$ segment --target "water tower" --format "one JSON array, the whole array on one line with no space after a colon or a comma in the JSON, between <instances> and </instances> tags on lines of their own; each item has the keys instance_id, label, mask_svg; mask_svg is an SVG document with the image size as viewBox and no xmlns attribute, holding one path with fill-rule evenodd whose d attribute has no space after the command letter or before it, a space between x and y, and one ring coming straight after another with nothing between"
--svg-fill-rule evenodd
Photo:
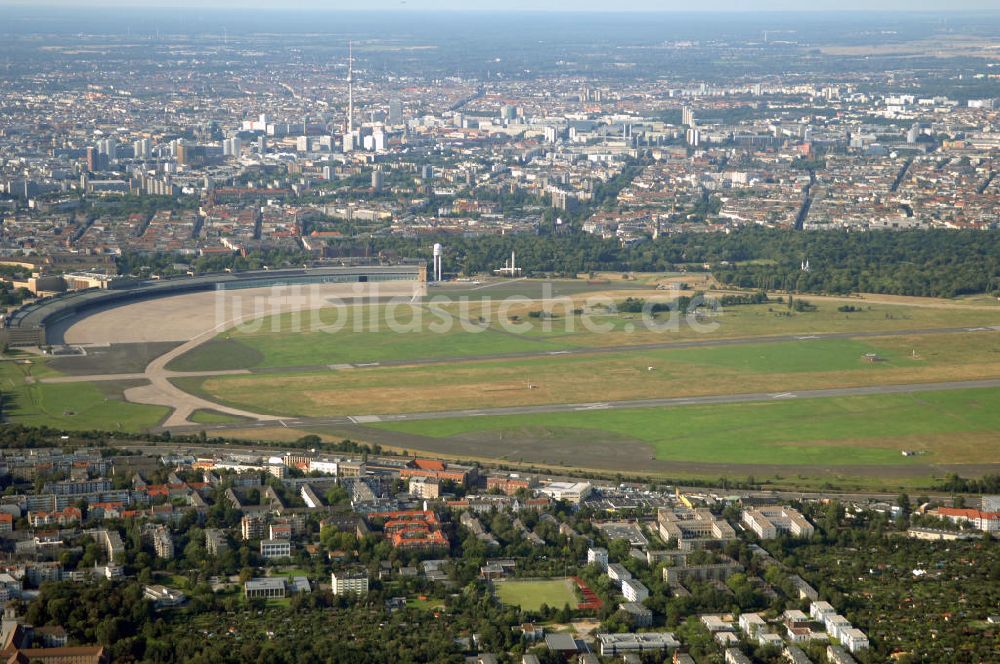
<instances>
[{"instance_id":1,"label":"water tower","mask_svg":"<svg viewBox=\"0 0 1000 664\"><path fill-rule=\"evenodd\" d=\"M433 247L433 266L434 280L438 282L442 281L442 266L443 248L440 243L435 243Z\"/></svg>"}]
</instances>

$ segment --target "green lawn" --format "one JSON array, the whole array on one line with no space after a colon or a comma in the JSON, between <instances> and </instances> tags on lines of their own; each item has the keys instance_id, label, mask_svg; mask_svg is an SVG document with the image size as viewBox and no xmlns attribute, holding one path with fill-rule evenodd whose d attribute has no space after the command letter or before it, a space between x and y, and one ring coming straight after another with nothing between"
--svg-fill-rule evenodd
<instances>
[{"instance_id":1,"label":"green lawn","mask_svg":"<svg viewBox=\"0 0 1000 664\"><path fill-rule=\"evenodd\" d=\"M0 362L0 389L4 396L4 416L8 421L33 426L43 425L68 430L85 430L94 429L139 432L157 425L168 413L168 408L129 403L123 400L120 392L128 383L87 383L57 384L29 383L29 377L58 375L37 361L31 365Z\"/></svg>"},{"instance_id":2,"label":"green lawn","mask_svg":"<svg viewBox=\"0 0 1000 664\"><path fill-rule=\"evenodd\" d=\"M969 463L1000 458L1000 440L993 434L1000 429L1000 389L976 389L893 395L815 399L653 409L601 410L533 415L432 420L377 424L378 428L441 438L476 432L507 431L523 436L537 433L540 439L558 437L560 431L572 430L576 445L590 444L579 437L580 430L594 432L594 441L599 441L603 432L647 442L652 446L657 460L744 464L842 464ZM899 454L901 449L921 450L927 454L907 458Z\"/></svg>"},{"instance_id":3,"label":"green lawn","mask_svg":"<svg viewBox=\"0 0 1000 664\"><path fill-rule=\"evenodd\" d=\"M189 419L193 422L201 424L232 424L244 422L249 422L247 418L231 415L213 410L204 409L200 409L193 412Z\"/></svg>"},{"instance_id":4,"label":"green lawn","mask_svg":"<svg viewBox=\"0 0 1000 664\"><path fill-rule=\"evenodd\" d=\"M517 581L513 580L499 581L495 584L497 595L504 604L518 607L524 610L537 611L543 604L557 608L561 608L568 603L571 608L576 608L578 603L572 581L568 579L554 579L537 581Z\"/></svg>"},{"instance_id":5,"label":"green lawn","mask_svg":"<svg viewBox=\"0 0 1000 664\"><path fill-rule=\"evenodd\" d=\"M296 576L308 577L313 573L308 570L300 568L281 568L275 576L298 577Z\"/></svg>"},{"instance_id":6,"label":"green lawn","mask_svg":"<svg viewBox=\"0 0 1000 664\"><path fill-rule=\"evenodd\" d=\"M434 331L441 320L423 310L418 316L408 305L392 317L382 308L367 307L344 310L343 327L337 331L327 331L326 326L335 326L340 319L330 310L322 310L318 324L311 324L306 313L299 327L291 314L265 319L259 330L251 331L237 329L221 334L211 341L174 360L169 366L170 370L185 371L286 367L375 362L401 359L467 356L535 350L552 350L564 347L526 336L508 334L493 328L468 323L468 331L457 322L446 334ZM390 319L401 323L403 331L390 327Z\"/></svg>"},{"instance_id":7,"label":"green lawn","mask_svg":"<svg viewBox=\"0 0 1000 664\"><path fill-rule=\"evenodd\" d=\"M541 306L536 303L522 303L501 314L497 300L488 305L476 301L464 308L452 303L438 307L401 305L390 310L380 305L343 308L274 316L223 333L170 363L169 369L183 371L310 366L540 351L655 343L694 339L768 336L830 332L875 331L990 325L997 323L997 312L959 308L945 309L884 305L864 305L866 310L849 314L836 311L836 303L822 302L814 313L788 313L782 305L732 306L711 321L715 330L695 330L682 320L676 329L645 329L638 314L609 314L592 310L589 329L580 316L572 315L572 305L554 305L557 317L551 321L530 318L527 313ZM511 315L519 316L519 329L510 332L499 324ZM664 298L663 292L638 292L641 297ZM667 315L659 315L657 322L664 325ZM607 327L600 330L590 329L596 325ZM481 315L488 323L478 323Z\"/></svg>"},{"instance_id":8,"label":"green lawn","mask_svg":"<svg viewBox=\"0 0 1000 664\"><path fill-rule=\"evenodd\" d=\"M871 343L850 340L830 339L832 340L801 341L772 344L725 346L661 352L660 357L664 360L708 367L726 368L748 373L802 373L847 370L868 370L889 367L885 362L868 363L861 361L864 354L877 352L876 346Z\"/></svg>"},{"instance_id":9,"label":"green lawn","mask_svg":"<svg viewBox=\"0 0 1000 664\"><path fill-rule=\"evenodd\" d=\"M430 598L426 599L421 599L418 597L414 597L407 600L407 607L413 609L425 611L432 611L443 610L446 608L445 601L441 599Z\"/></svg>"},{"instance_id":10,"label":"green lawn","mask_svg":"<svg viewBox=\"0 0 1000 664\"><path fill-rule=\"evenodd\" d=\"M407 413L473 408L623 400L752 392L776 392L867 385L964 380L1000 377L1000 337L995 333L978 333L865 339L819 339L668 350L646 350L593 354L546 355L498 360L453 361L446 364L373 367L333 371L278 372L212 377L173 378L178 387L207 399L258 412L304 416ZM882 361L866 362L863 355L876 353ZM918 359L910 356L919 347Z\"/></svg>"},{"instance_id":11,"label":"green lawn","mask_svg":"<svg viewBox=\"0 0 1000 664\"><path fill-rule=\"evenodd\" d=\"M184 590L189 588L190 583L188 578L179 574L164 574L157 577L157 583L164 585L171 588Z\"/></svg>"}]
</instances>

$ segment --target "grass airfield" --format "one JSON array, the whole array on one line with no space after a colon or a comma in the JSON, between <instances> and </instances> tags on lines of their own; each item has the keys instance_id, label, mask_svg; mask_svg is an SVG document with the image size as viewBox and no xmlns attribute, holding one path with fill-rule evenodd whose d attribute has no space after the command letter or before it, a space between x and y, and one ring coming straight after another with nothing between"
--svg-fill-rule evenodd
<instances>
[{"instance_id":1,"label":"grass airfield","mask_svg":"<svg viewBox=\"0 0 1000 664\"><path fill-rule=\"evenodd\" d=\"M1000 378L1000 306L989 297L950 301L916 298L802 296L818 309L799 313L780 303L732 306L688 324L649 330L638 314L618 313L607 305L632 297L664 302L686 292L663 290L656 285L696 278L644 275L638 280L589 284L584 281L466 283L431 289L424 303L360 305L273 316L224 331L168 365L176 372L251 370L241 375L174 377L175 385L221 404L287 417L320 418L342 415L382 415L558 404L913 384ZM282 439L314 432L453 456L568 467L623 469L620 459L656 472L752 474L755 468L811 469L836 466L839 477L883 467L888 475L934 475L957 465L974 475L976 466L1000 461L1000 388L762 402L421 420L333 428L307 424L266 429L208 409L195 413L193 421L226 435ZM33 358L30 365L7 362L0 366L9 420L72 429L115 428L136 432L157 426L167 410L124 402L120 392L134 383L112 381L58 385L37 383L38 377L72 373L72 359ZM543 307L535 298L549 293L559 299L550 318L534 316ZM670 323L669 313L658 315L656 325ZM688 347L647 347L680 343ZM846 303L858 311L838 311Z\"/></svg>"}]
</instances>

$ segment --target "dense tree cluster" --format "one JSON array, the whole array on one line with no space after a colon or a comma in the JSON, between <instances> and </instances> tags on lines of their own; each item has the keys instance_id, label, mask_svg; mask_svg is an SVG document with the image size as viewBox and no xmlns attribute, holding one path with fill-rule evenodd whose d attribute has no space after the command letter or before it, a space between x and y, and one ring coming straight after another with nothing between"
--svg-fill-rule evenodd
<instances>
[{"instance_id":1,"label":"dense tree cluster","mask_svg":"<svg viewBox=\"0 0 1000 664\"><path fill-rule=\"evenodd\" d=\"M1000 475L994 474L987 474L978 479L969 479L963 478L955 474L950 474L935 490L957 493L988 494L1000 494Z\"/></svg>"},{"instance_id":2,"label":"dense tree cluster","mask_svg":"<svg viewBox=\"0 0 1000 664\"><path fill-rule=\"evenodd\" d=\"M584 234L466 238L437 238L446 243L450 266L466 274L487 272L502 264L512 250L517 251L519 264L533 274L576 274L597 271L665 271L709 264L715 276L726 285L749 289L839 293L866 292L949 297L971 293L995 292L1000 286L1000 235L975 231L910 231L894 233L800 232L752 228L728 234L665 234L655 240L624 248L613 240L605 240ZM431 244L398 238L385 238L374 242L372 250L428 258ZM809 260L809 271L801 269L804 260Z\"/></svg>"}]
</instances>

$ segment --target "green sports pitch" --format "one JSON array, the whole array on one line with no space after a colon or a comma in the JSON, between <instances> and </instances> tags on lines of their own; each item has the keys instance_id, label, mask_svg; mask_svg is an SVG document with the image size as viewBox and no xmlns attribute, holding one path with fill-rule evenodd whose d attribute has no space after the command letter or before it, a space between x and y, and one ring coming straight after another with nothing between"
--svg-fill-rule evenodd
<instances>
[{"instance_id":1,"label":"green sports pitch","mask_svg":"<svg viewBox=\"0 0 1000 664\"><path fill-rule=\"evenodd\" d=\"M536 611L543 605L555 608L562 608L568 604L572 610L577 607L578 601L574 585L570 579L545 579L543 580L508 580L498 581L495 585L495 591L497 596L503 604L518 607L523 610Z\"/></svg>"}]
</instances>

